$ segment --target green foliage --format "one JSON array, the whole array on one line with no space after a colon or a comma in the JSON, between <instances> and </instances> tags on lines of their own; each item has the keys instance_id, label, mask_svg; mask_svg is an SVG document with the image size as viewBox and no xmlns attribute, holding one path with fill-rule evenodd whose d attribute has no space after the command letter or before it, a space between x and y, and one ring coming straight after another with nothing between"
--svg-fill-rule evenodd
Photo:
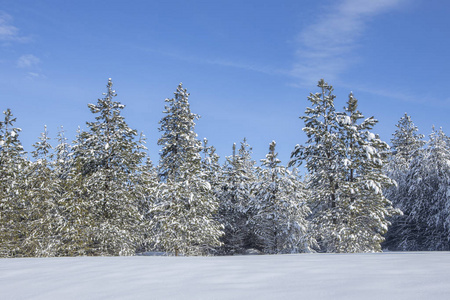
<instances>
[{"instance_id":1,"label":"green foliage","mask_svg":"<svg viewBox=\"0 0 450 300\"><path fill-rule=\"evenodd\" d=\"M275 150L275 140L269 145L269 152L266 156L266 159L261 160L262 164L262 168L258 169L258 180L252 188L254 194L251 200L251 206L255 211L248 222L252 227L257 237L258 243L263 252L270 254L287 253L310 252L310 248L314 241L309 234L309 223L306 218L310 215L310 210L306 203L306 192L303 185L295 172L291 172L284 167L280 165L281 161L277 157Z\"/></svg>"},{"instance_id":2,"label":"green foliage","mask_svg":"<svg viewBox=\"0 0 450 300\"><path fill-rule=\"evenodd\" d=\"M317 83L322 92L315 94L311 94L308 100L312 103L312 108L307 108L302 118L305 122L304 130L308 137L307 146L297 146L292 154L291 164L299 164L306 160L306 167L309 172L308 187L311 191L311 199L310 204L313 210L313 223L316 237L322 251L329 252L364 252L381 251L382 235L386 233L388 224L388 218L397 212L383 194L383 189L394 183L384 174L382 169L387 159L386 153L389 148L387 144L380 140L378 136L369 132L377 122L373 117L358 122L365 117L357 110L357 101L351 93L344 113L337 113L334 108L334 101L333 88L322 80Z\"/></svg>"},{"instance_id":3,"label":"green foliage","mask_svg":"<svg viewBox=\"0 0 450 300\"><path fill-rule=\"evenodd\" d=\"M403 174L399 181L398 188L392 194L397 204L403 211L404 215L394 219L394 223L387 248L394 250L423 251L450 250L449 238L450 234L450 167L450 138L441 130L434 129L425 148L421 148L415 151L408 168Z\"/></svg>"},{"instance_id":4,"label":"green foliage","mask_svg":"<svg viewBox=\"0 0 450 300\"><path fill-rule=\"evenodd\" d=\"M139 208L139 198L135 190L137 174L140 170L140 165L145 155L143 144L136 141L137 131L129 128L120 112L125 106L113 100L116 94L112 87L112 83L109 79L104 99L98 99L97 104L88 104L92 113L97 115L94 122L86 122L89 130L79 133L72 149L71 162L71 168L68 178L70 188L63 196L64 212L68 219L59 229L64 232L64 240L62 252L65 255L132 255L141 243L143 230L143 217L142 212Z\"/></svg>"},{"instance_id":5,"label":"green foliage","mask_svg":"<svg viewBox=\"0 0 450 300\"><path fill-rule=\"evenodd\" d=\"M236 144L233 144L232 155L227 157L223 167L222 180L222 185L218 196L220 205L218 218L224 226L223 246L219 251L224 254L233 254L242 253L246 249L258 247L255 233L248 221L255 212L250 205L252 194L252 187L256 180L256 174L255 163L251 157L251 149L245 138L242 143L236 154Z\"/></svg>"},{"instance_id":6,"label":"green foliage","mask_svg":"<svg viewBox=\"0 0 450 300\"><path fill-rule=\"evenodd\" d=\"M202 166L200 153L201 145L194 130L195 125L194 120L199 117L191 112L188 100L189 95L180 82L175 93L175 97L171 99L166 99L165 115L160 122L162 135L158 142L162 147L159 168L159 174L162 181L158 187L156 200L150 211L152 216L151 225L157 249L176 255L180 254L187 255L201 255L210 253L214 248L221 245L219 239L223 233L222 226L215 220L214 216L217 212L218 204L209 182L205 181L205 175L202 171Z\"/></svg>"},{"instance_id":7,"label":"green foliage","mask_svg":"<svg viewBox=\"0 0 450 300\"><path fill-rule=\"evenodd\" d=\"M3 112L5 118L0 123L0 257L28 256L31 255L24 245L25 240L28 235L27 223L29 204L27 201L25 185L26 185L26 170L28 163L24 156L23 148L19 140L19 134L22 129L14 127L16 120L13 116L11 110L9 109Z\"/></svg>"},{"instance_id":8,"label":"green foliage","mask_svg":"<svg viewBox=\"0 0 450 300\"><path fill-rule=\"evenodd\" d=\"M191 112L186 89L180 83L173 99L167 99L163 117L160 122L161 137L157 144L162 146L159 166L154 166L146 154L145 137L129 127L122 115L125 106L115 100L116 94L109 79L105 97L88 106L96 120L87 123L87 131L78 130L76 140L70 146L62 130L58 134L56 147L52 147L46 128L34 146L31 160L27 159L18 137L21 130L13 125L16 120L9 109L4 112L4 118L0 123L0 257L103 255L132 255L137 252L160 251L175 255L239 254L251 249L273 254L317 251L328 252L379 252L391 219L393 223L387 246L404 250L449 250L450 221L450 164L449 139L441 130L433 132L426 147L408 114L400 120L392 140L394 152L372 131L377 122L373 117L365 118L358 108L358 101L351 93L342 113L335 110L333 88L323 80L318 82L319 92L307 97L311 105L300 118L305 122L306 144L296 146L291 156L290 166L304 165L307 172L306 181L302 182L295 169L291 171L280 164L273 141L260 168L251 157L251 149L245 138L221 166L215 149L205 138L202 146L194 129L199 116ZM402 217L389 201L389 197L406 213ZM395 178L399 188L392 188Z\"/></svg>"},{"instance_id":9,"label":"green foliage","mask_svg":"<svg viewBox=\"0 0 450 300\"><path fill-rule=\"evenodd\" d=\"M407 200L404 195L408 194L411 183L406 182L411 165L415 158L421 155L425 143L423 140L424 136L417 133L418 129L412 121L411 117L405 114L396 125L397 129L393 134L393 138L391 140L393 147L388 163L385 167L385 171L388 176L397 182L396 186L388 188L385 192L387 197L392 201L394 206L402 210L406 215L395 216L391 220L391 225L386 236L386 240L383 245L390 250L407 249L412 245L408 241L416 239L409 235L414 231L409 227L414 226L404 221L407 217L411 200Z\"/></svg>"}]
</instances>

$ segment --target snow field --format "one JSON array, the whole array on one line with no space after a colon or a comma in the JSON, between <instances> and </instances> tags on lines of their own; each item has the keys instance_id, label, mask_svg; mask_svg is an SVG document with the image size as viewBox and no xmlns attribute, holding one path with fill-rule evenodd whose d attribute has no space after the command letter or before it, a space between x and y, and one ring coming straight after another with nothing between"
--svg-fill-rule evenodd
<instances>
[{"instance_id":1,"label":"snow field","mask_svg":"<svg viewBox=\"0 0 450 300\"><path fill-rule=\"evenodd\" d=\"M0 287L1 299L211 299L388 299L449 299L450 291L450 252L409 252L397 253L389 252L372 254L310 254L206 257L163 257L159 256L109 257L41 258L0 259Z\"/></svg>"}]
</instances>

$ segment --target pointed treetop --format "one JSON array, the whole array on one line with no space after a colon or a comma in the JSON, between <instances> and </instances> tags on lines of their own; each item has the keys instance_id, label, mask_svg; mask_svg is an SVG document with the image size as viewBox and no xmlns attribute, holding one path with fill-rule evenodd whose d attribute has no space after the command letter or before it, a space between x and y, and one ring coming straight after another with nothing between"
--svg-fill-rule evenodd
<instances>
[{"instance_id":1,"label":"pointed treetop","mask_svg":"<svg viewBox=\"0 0 450 300\"><path fill-rule=\"evenodd\" d=\"M322 88L333 90L333 87L326 82L325 83L324 79L320 79L318 82L317 86L320 87L324 87Z\"/></svg>"},{"instance_id":2,"label":"pointed treetop","mask_svg":"<svg viewBox=\"0 0 450 300\"><path fill-rule=\"evenodd\" d=\"M39 141L32 145L35 149L32 153L33 158L37 158L41 157L46 158L50 150L53 148L47 141L51 139L48 136L47 125L44 125L44 130L39 138Z\"/></svg>"},{"instance_id":3,"label":"pointed treetop","mask_svg":"<svg viewBox=\"0 0 450 300\"><path fill-rule=\"evenodd\" d=\"M183 88L183 85L181 81L177 88L176 92L174 92L175 98L177 100L183 100L184 102L188 102L188 98L190 94L187 91L187 89Z\"/></svg>"},{"instance_id":4,"label":"pointed treetop","mask_svg":"<svg viewBox=\"0 0 450 300\"><path fill-rule=\"evenodd\" d=\"M358 106L358 101L354 96L352 92L349 95L349 99L347 103L348 103L348 108L345 109L348 109L350 111L356 111L356 110Z\"/></svg>"},{"instance_id":5,"label":"pointed treetop","mask_svg":"<svg viewBox=\"0 0 450 300\"><path fill-rule=\"evenodd\" d=\"M414 124L410 116L405 113L403 117L400 118L399 122L395 125L397 128L393 135L391 142L393 146L394 152L404 159L408 163L410 162L415 151L419 149L423 146L425 142L423 141L424 135L417 133L418 129Z\"/></svg>"},{"instance_id":6,"label":"pointed treetop","mask_svg":"<svg viewBox=\"0 0 450 300\"><path fill-rule=\"evenodd\" d=\"M269 168L275 168L282 162L277 158L278 154L275 150L276 146L276 142L274 141L272 141L269 146L269 153L267 154L265 159L261 159L262 165Z\"/></svg>"},{"instance_id":7,"label":"pointed treetop","mask_svg":"<svg viewBox=\"0 0 450 300\"><path fill-rule=\"evenodd\" d=\"M110 95L115 97L116 96L118 95L115 92L115 90L112 90L113 83L110 77L108 80L107 88L108 90L107 95Z\"/></svg>"}]
</instances>

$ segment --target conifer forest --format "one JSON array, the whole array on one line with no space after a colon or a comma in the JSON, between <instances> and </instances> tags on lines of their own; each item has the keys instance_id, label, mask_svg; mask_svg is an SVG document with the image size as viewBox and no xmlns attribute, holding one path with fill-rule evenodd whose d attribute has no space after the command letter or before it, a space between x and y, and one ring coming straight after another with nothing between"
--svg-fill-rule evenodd
<instances>
[{"instance_id":1,"label":"conifer forest","mask_svg":"<svg viewBox=\"0 0 450 300\"><path fill-rule=\"evenodd\" d=\"M307 140L293 149L289 163L285 167L277 157L276 141L267 144L267 155L257 162L252 156L252 149L246 139L229 147L233 153L221 159L207 139L199 140L194 129L199 116L190 110L187 90L179 83L173 97L160 104L164 115L159 124L160 157L153 163L148 156L144 135L129 126L122 114L126 106L118 101L110 78L105 93L95 104L87 104L93 119L86 122L86 130L79 129L73 142L67 139L63 127L56 136L50 138L45 127L30 153L25 151L20 141L21 131L11 110L6 108L0 120L0 257L99 256L135 255L146 252L161 252L168 255L230 255L251 253L272 254L315 252L335 253L450 250L450 138L440 128L432 128L428 137L421 135L408 114L400 118L389 142L383 141L376 133L377 120L359 111L356 95L350 94L343 110L336 109L333 87L321 79L308 97L307 107L299 114Z\"/></svg>"}]
</instances>

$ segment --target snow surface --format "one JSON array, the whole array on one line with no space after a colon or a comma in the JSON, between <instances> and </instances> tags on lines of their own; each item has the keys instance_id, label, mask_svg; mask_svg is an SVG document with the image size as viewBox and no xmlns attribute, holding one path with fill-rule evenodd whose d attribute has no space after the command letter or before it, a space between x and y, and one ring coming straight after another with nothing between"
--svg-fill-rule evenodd
<instances>
[{"instance_id":1,"label":"snow surface","mask_svg":"<svg viewBox=\"0 0 450 300\"><path fill-rule=\"evenodd\" d=\"M449 299L450 291L450 252L435 252L397 253L389 252L374 254L312 254L214 257L166 257L156 256L110 257L42 258L0 259L0 299L259 299L410 299Z\"/></svg>"}]
</instances>

